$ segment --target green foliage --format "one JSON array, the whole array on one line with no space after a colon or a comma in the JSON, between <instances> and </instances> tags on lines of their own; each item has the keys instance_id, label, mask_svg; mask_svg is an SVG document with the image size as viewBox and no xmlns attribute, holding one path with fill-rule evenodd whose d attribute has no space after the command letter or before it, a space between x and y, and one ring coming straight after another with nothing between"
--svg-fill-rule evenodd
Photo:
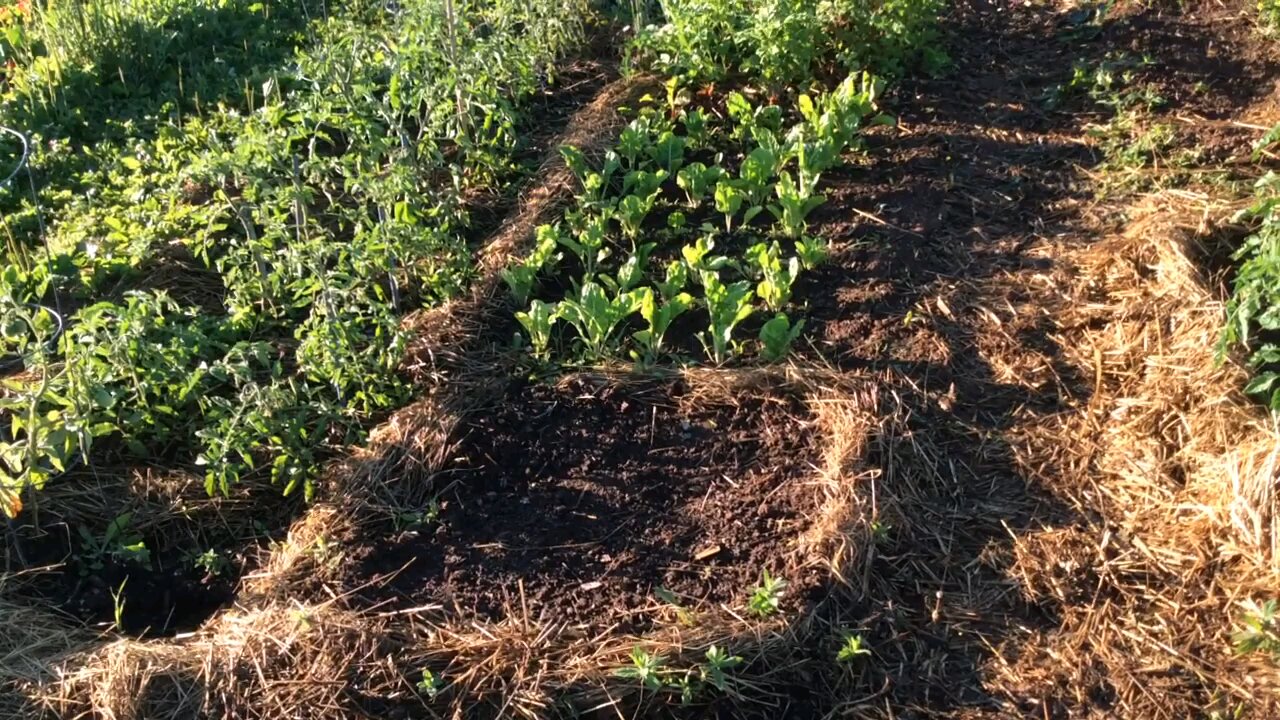
<instances>
[{"instance_id":1,"label":"green foliage","mask_svg":"<svg viewBox=\"0 0 1280 720\"><path fill-rule=\"evenodd\" d=\"M677 186L685 192L691 206L696 207L703 199L709 190L716 185L723 175L722 168L714 165L709 167L700 162L693 162L683 167L677 175Z\"/></svg>"},{"instance_id":2,"label":"green foliage","mask_svg":"<svg viewBox=\"0 0 1280 720\"><path fill-rule=\"evenodd\" d=\"M776 613L779 609L781 599L787 584L784 579L772 577L766 569L762 574L761 583L753 590L748 602L748 610L753 614L759 617L767 617Z\"/></svg>"},{"instance_id":3,"label":"green foliage","mask_svg":"<svg viewBox=\"0 0 1280 720\"><path fill-rule=\"evenodd\" d=\"M1227 320L1218 347L1219 358L1224 357L1227 351L1237 346L1249 351L1248 361L1257 373L1244 390L1260 397L1274 410L1280 410L1280 345L1270 339L1271 333L1280 329L1280 176L1270 172L1255 183L1256 202L1240 217L1258 222L1257 230L1245 240L1234 256L1240 263L1234 282L1232 295L1227 304Z\"/></svg>"},{"instance_id":4,"label":"green foliage","mask_svg":"<svg viewBox=\"0 0 1280 720\"><path fill-rule=\"evenodd\" d=\"M722 282L718 272L703 270L699 274L705 293L705 302L709 318L709 330L700 335L713 361L723 363L728 359L734 346L732 336L735 328L755 311L751 303L753 292L748 281L740 281L726 284Z\"/></svg>"},{"instance_id":5,"label":"green foliage","mask_svg":"<svg viewBox=\"0 0 1280 720\"><path fill-rule=\"evenodd\" d=\"M770 310L779 311L790 301L792 285L801 271L800 259L794 256L783 262L780 247L776 241L768 244L759 243L748 249L746 253L748 260L759 272L762 278L757 285L756 292Z\"/></svg>"},{"instance_id":6,"label":"green foliage","mask_svg":"<svg viewBox=\"0 0 1280 720\"><path fill-rule=\"evenodd\" d=\"M1260 24L1265 32L1272 35L1280 33L1280 0L1258 0L1258 8Z\"/></svg>"},{"instance_id":7,"label":"green foliage","mask_svg":"<svg viewBox=\"0 0 1280 720\"><path fill-rule=\"evenodd\" d=\"M503 270L501 276L508 286L516 302L522 305L527 302L538 275L548 264L556 261L558 257L555 251L560 244L560 229L553 225L542 225L537 229L535 247L527 258Z\"/></svg>"},{"instance_id":8,"label":"green foliage","mask_svg":"<svg viewBox=\"0 0 1280 720\"><path fill-rule=\"evenodd\" d=\"M615 331L621 322L637 310L636 299L633 295L620 291L612 296L599 284L588 280L581 287L578 297L561 299L555 314L575 328L578 340L583 346L588 360L599 360L607 357L614 348Z\"/></svg>"},{"instance_id":9,"label":"green foliage","mask_svg":"<svg viewBox=\"0 0 1280 720\"><path fill-rule=\"evenodd\" d=\"M630 666L618 669L614 674L618 677L636 681L640 686L648 690L655 691L662 689L665 684L664 678L665 672L665 659L660 655L651 655L638 645L633 648L630 656L631 662Z\"/></svg>"},{"instance_id":10,"label":"green foliage","mask_svg":"<svg viewBox=\"0 0 1280 720\"><path fill-rule=\"evenodd\" d=\"M722 692L728 689L731 681L730 671L742 664L743 660L740 656L733 656L723 649L713 645L705 653L706 661L701 668L701 677L704 682Z\"/></svg>"},{"instance_id":11,"label":"green foliage","mask_svg":"<svg viewBox=\"0 0 1280 720\"><path fill-rule=\"evenodd\" d=\"M634 293L641 317L646 321L648 327L632 334L644 353L638 358L646 362L652 362L661 354L664 336L674 320L695 306L695 300L690 294L682 292L676 293L660 302L658 296L650 288L644 287Z\"/></svg>"},{"instance_id":12,"label":"green foliage","mask_svg":"<svg viewBox=\"0 0 1280 720\"><path fill-rule=\"evenodd\" d=\"M113 519L108 525L101 537L97 537L84 525L78 526L81 543L80 551L77 555L83 573L87 574L103 570L107 561L136 564L145 567L150 565L151 554L143 538L134 531L131 526L132 517L131 513L124 513Z\"/></svg>"},{"instance_id":13,"label":"green foliage","mask_svg":"<svg viewBox=\"0 0 1280 720\"><path fill-rule=\"evenodd\" d=\"M871 68L881 73L895 75L917 68L933 73L943 68L948 60L940 48L939 17L944 7L942 0L766 0L757 4L746 0L664 0L661 5L665 22L642 29L635 42L637 54L658 72L698 83L714 82L739 72L774 87L805 83L821 64L836 62L848 69Z\"/></svg>"},{"instance_id":14,"label":"green foliage","mask_svg":"<svg viewBox=\"0 0 1280 720\"><path fill-rule=\"evenodd\" d=\"M885 121L874 109L879 82L861 73L839 83L830 92L800 95L791 111L775 104L754 104L741 92L726 97L727 124L708 114L680 110L693 101L678 80L667 81L666 108L656 108L653 97L644 101L597 172L576 148L561 149L567 165L584 186L575 205L563 214L567 231L540 229L538 246L549 246L552 235L580 259L581 275L559 279L567 297L538 299L530 310L517 314L536 356L547 359L557 318L574 331L577 343L559 343L560 348L576 348L574 360L594 362L621 355L646 365L690 347L689 339L698 338L706 357L717 363L727 363L746 348L758 349L764 360L776 360L788 353L805 324L783 316L761 321L759 343L745 343L734 335L761 305L773 316L789 304L796 277L820 264L828 254L825 240L808 235L808 215L824 200L818 189L822 173L842 160L843 153L856 147L864 123ZM690 331L679 345L668 341L675 320L700 307L706 309L705 326ZM678 133L680 116L705 139L715 138L716 146L697 149L697 160L684 161L687 150L698 145ZM518 266L507 272L508 284L525 299L533 287L533 271ZM759 240L728 255L716 252L719 242L736 249L743 236ZM672 254L679 247L679 258L653 268L650 257ZM750 225L767 205L776 222ZM736 174L727 172L725 157L741 158ZM797 249L794 257L782 256L782 239ZM723 230L706 218L714 211L724 217ZM684 202L669 201L673 185L684 193ZM632 317L639 310L643 326ZM627 167L619 184L616 174Z\"/></svg>"},{"instance_id":15,"label":"green foliage","mask_svg":"<svg viewBox=\"0 0 1280 720\"><path fill-rule=\"evenodd\" d=\"M1244 612L1240 620L1240 627L1231 637L1236 654L1262 653L1270 656L1274 662L1280 663L1280 605L1273 598L1260 603L1251 600L1244 602Z\"/></svg>"},{"instance_id":16,"label":"green foliage","mask_svg":"<svg viewBox=\"0 0 1280 720\"><path fill-rule=\"evenodd\" d=\"M864 639L860 634L848 633L844 635L842 644L836 656L837 662L847 664L854 663L871 654L870 650L866 645Z\"/></svg>"},{"instance_id":17,"label":"green foliage","mask_svg":"<svg viewBox=\"0 0 1280 720\"><path fill-rule=\"evenodd\" d=\"M436 674L429 669L423 669L419 680L416 684L417 691L431 700L436 699L446 687L442 677Z\"/></svg>"},{"instance_id":18,"label":"green foliage","mask_svg":"<svg viewBox=\"0 0 1280 720\"><path fill-rule=\"evenodd\" d=\"M540 300L535 299L527 312L516 312L516 317L530 337L534 354L539 357L546 357L551 337L552 326L559 317L556 311L555 307Z\"/></svg>"},{"instance_id":19,"label":"green foliage","mask_svg":"<svg viewBox=\"0 0 1280 720\"><path fill-rule=\"evenodd\" d=\"M827 260L828 246L825 240L816 236L804 236L795 241L795 248L804 270L813 270Z\"/></svg>"},{"instance_id":20,"label":"green foliage","mask_svg":"<svg viewBox=\"0 0 1280 720\"><path fill-rule=\"evenodd\" d=\"M784 233L789 237L798 239L803 236L807 227L806 219L809 213L825 201L825 197L815 193L812 184L798 185L790 173L783 172L775 188L778 202L767 207L778 220ZM816 184L817 176L813 175L812 182Z\"/></svg>"},{"instance_id":21,"label":"green foliage","mask_svg":"<svg viewBox=\"0 0 1280 720\"><path fill-rule=\"evenodd\" d=\"M0 19L0 59L9 64L0 83L0 125L27 129L40 179L35 197L16 182L1 187L0 357L27 365L32 372L7 379L0 405L11 427L0 443L0 511L16 516L25 496L97 449L144 458L164 447L166 461L199 465L210 492L228 492L237 481L268 478L287 492L313 493L315 477L331 449L359 439L367 419L408 397L398 371L405 345L399 318L407 311L456 296L474 272L463 198L516 177L517 132L526 101L553 80L556 60L582 40L587 7L581 0L479 0L449 4L420 0L375 7L363 2L260 3L255 0L78 0L32 4L30 14ZM559 240L541 239L528 261L503 275L522 305L535 292L538 273L555 260ZM62 338L47 310L55 302L71 311ZM663 158L674 164L682 152L679 140L667 138ZM602 194L610 181L605 171L583 179ZM8 158L17 145L8 134L0 136L0 154ZM121 292L133 287L172 287L172 291Z\"/></svg>"},{"instance_id":22,"label":"green foliage","mask_svg":"<svg viewBox=\"0 0 1280 720\"><path fill-rule=\"evenodd\" d=\"M777 361L786 356L803 329L805 321L801 320L793 324L785 313L778 313L761 327L759 338L762 344L761 356L768 361Z\"/></svg>"}]
</instances>

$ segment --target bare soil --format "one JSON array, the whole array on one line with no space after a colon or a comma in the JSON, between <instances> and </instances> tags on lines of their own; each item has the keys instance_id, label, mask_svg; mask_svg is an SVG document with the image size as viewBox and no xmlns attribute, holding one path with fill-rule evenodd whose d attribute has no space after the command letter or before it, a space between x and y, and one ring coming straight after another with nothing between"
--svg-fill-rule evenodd
<instances>
[{"instance_id":1,"label":"bare soil","mask_svg":"<svg viewBox=\"0 0 1280 720\"><path fill-rule=\"evenodd\" d=\"M578 379L557 386L517 383L491 407L477 412L465 424L453 464L437 475L439 514L419 530L366 537L351 553L351 582L364 602L404 607L438 602L464 615L493 620L515 616L639 630L659 601L655 593L664 588L688 605L743 601L766 569L793 582L787 597L791 608L804 602L815 578L790 577L791 543L821 499L806 485L816 450L802 404L785 396L752 398L739 405L694 405L680 400L685 390L678 382L612 387Z\"/></svg>"}]
</instances>

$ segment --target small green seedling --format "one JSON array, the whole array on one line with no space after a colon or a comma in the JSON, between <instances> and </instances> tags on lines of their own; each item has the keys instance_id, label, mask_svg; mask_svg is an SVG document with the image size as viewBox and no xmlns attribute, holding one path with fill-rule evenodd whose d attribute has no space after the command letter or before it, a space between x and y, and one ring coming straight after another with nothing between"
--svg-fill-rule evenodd
<instances>
[{"instance_id":1,"label":"small green seedling","mask_svg":"<svg viewBox=\"0 0 1280 720\"><path fill-rule=\"evenodd\" d=\"M1271 656L1274 661L1280 662L1280 606L1274 598L1261 603L1251 600L1243 602L1244 612L1241 619L1241 627L1232 636L1233 647L1237 654L1263 653Z\"/></svg>"},{"instance_id":2,"label":"small green seedling","mask_svg":"<svg viewBox=\"0 0 1280 720\"><path fill-rule=\"evenodd\" d=\"M529 336L534 355L540 358L547 358L552 329L559 316L554 305L535 299L527 312L516 312L516 318Z\"/></svg>"},{"instance_id":3,"label":"small green seedling","mask_svg":"<svg viewBox=\"0 0 1280 720\"><path fill-rule=\"evenodd\" d=\"M762 574L761 583L753 591L748 603L748 610L759 617L767 617L777 613L786 585L785 580L771 576L766 569Z\"/></svg>"},{"instance_id":4,"label":"small green seedling","mask_svg":"<svg viewBox=\"0 0 1280 720\"><path fill-rule=\"evenodd\" d=\"M843 637L843 642L836 656L837 663L850 664L859 661L862 657L871 655L871 651L865 644L864 638L860 634L848 633Z\"/></svg>"},{"instance_id":5,"label":"small green seedling","mask_svg":"<svg viewBox=\"0 0 1280 720\"><path fill-rule=\"evenodd\" d=\"M829 252L827 243L823 238L815 236L805 236L795 241L795 248L804 270L812 270L825 262Z\"/></svg>"},{"instance_id":6,"label":"small green seedling","mask_svg":"<svg viewBox=\"0 0 1280 720\"><path fill-rule=\"evenodd\" d=\"M442 677L436 674L429 669L424 669L421 674L421 678L416 685L417 691L431 700L435 700L441 693L444 689L445 685Z\"/></svg>"},{"instance_id":7,"label":"small green seedling","mask_svg":"<svg viewBox=\"0 0 1280 720\"><path fill-rule=\"evenodd\" d=\"M522 305L527 301L537 277L544 267L558 257L555 251L563 234L558 225L541 225L536 232L536 242L533 252L523 261L503 270L501 276L508 286L516 303Z\"/></svg>"},{"instance_id":8,"label":"small green seedling","mask_svg":"<svg viewBox=\"0 0 1280 720\"><path fill-rule=\"evenodd\" d=\"M731 684L730 671L742 664L743 660L740 656L732 656L726 651L713 644L706 652L706 662L702 665L700 670L701 678L704 682L722 692L726 691Z\"/></svg>"},{"instance_id":9,"label":"small green seedling","mask_svg":"<svg viewBox=\"0 0 1280 720\"><path fill-rule=\"evenodd\" d=\"M723 363L728 359L733 348L732 334L735 327L755 311L751 303L754 294L748 281L742 281L726 284L720 280L718 271L702 271L700 275L705 292L705 300L710 321L709 331L700 334L704 347L708 348L713 360L718 363Z\"/></svg>"},{"instance_id":10,"label":"small green seedling","mask_svg":"<svg viewBox=\"0 0 1280 720\"><path fill-rule=\"evenodd\" d=\"M205 572L206 578L215 578L224 576L230 569L230 563L225 556L214 549L209 549L192 557L192 568Z\"/></svg>"},{"instance_id":11,"label":"small green seedling","mask_svg":"<svg viewBox=\"0 0 1280 720\"><path fill-rule=\"evenodd\" d=\"M630 657L632 665L618 669L615 673L616 677L635 680L644 688L655 691L662 689L664 682L663 678L665 661L661 655L651 655L638 645L633 648Z\"/></svg>"},{"instance_id":12,"label":"small green seedling","mask_svg":"<svg viewBox=\"0 0 1280 720\"><path fill-rule=\"evenodd\" d=\"M780 360L789 353L794 342L799 336L804 326L804 319L792 324L785 313L778 313L761 327L759 336L762 346L761 353L765 360L772 362Z\"/></svg>"}]
</instances>

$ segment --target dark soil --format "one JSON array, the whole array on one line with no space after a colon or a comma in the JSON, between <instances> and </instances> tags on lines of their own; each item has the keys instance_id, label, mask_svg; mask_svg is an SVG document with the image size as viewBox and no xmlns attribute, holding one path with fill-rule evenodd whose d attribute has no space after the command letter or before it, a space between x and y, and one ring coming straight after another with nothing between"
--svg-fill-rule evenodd
<instances>
[{"instance_id":1,"label":"dark soil","mask_svg":"<svg viewBox=\"0 0 1280 720\"><path fill-rule=\"evenodd\" d=\"M353 580L386 579L358 592L366 602L408 605L440 603L460 613L490 619L522 615L602 626L640 627L658 603L655 592L662 587L682 598L681 604L728 603L741 606L766 569L789 580L788 604L803 603L817 580L794 573L793 542L822 498L806 480L813 476L814 439L799 401L782 396L742 398L736 405L700 405L682 412L680 384L629 388L574 381L560 387L515 385L494 408L477 413L467 424L454 466L439 475L439 517L421 530L362 541L351 554Z\"/></svg>"}]
</instances>

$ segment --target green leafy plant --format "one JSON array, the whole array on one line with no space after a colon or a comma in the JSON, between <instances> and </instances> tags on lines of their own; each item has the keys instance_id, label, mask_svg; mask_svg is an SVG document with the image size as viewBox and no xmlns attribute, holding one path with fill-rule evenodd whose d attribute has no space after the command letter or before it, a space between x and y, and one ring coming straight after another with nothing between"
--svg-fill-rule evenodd
<instances>
[{"instance_id":1,"label":"green leafy plant","mask_svg":"<svg viewBox=\"0 0 1280 720\"><path fill-rule=\"evenodd\" d=\"M807 215L825 201L825 196L813 193L813 188L797 184L790 173L783 172L775 188L778 203L768 205L770 211L778 220L784 234L797 240L803 237L807 228Z\"/></svg>"},{"instance_id":2,"label":"green leafy plant","mask_svg":"<svg viewBox=\"0 0 1280 720\"><path fill-rule=\"evenodd\" d=\"M603 218L597 217L586 222L584 228L579 232L576 240L566 234L557 236L557 241L572 251L582 262L586 278L590 279L595 275L598 264L608 258L611 253L609 249L605 244L607 236L607 221Z\"/></svg>"},{"instance_id":3,"label":"green leafy plant","mask_svg":"<svg viewBox=\"0 0 1280 720\"><path fill-rule=\"evenodd\" d=\"M108 559L118 562L137 564L144 567L150 564L151 557L150 552L143 538L131 528L132 513L122 513L110 522L101 537L96 537L84 524L77 527L81 540L81 549L79 556L84 573L101 571Z\"/></svg>"},{"instance_id":4,"label":"green leafy plant","mask_svg":"<svg viewBox=\"0 0 1280 720\"><path fill-rule=\"evenodd\" d=\"M205 573L206 578L216 578L223 577L231 571L231 563L225 555L214 548L209 548L191 557L191 563L193 568Z\"/></svg>"},{"instance_id":5,"label":"green leafy plant","mask_svg":"<svg viewBox=\"0 0 1280 720\"><path fill-rule=\"evenodd\" d=\"M709 330L699 335L714 362L722 363L728 360L735 346L732 337L735 328L755 311L751 303L753 294L748 281L740 281L726 284L721 281L718 271L702 270L699 274L703 285L710 324Z\"/></svg>"},{"instance_id":6,"label":"green leafy plant","mask_svg":"<svg viewBox=\"0 0 1280 720\"><path fill-rule=\"evenodd\" d=\"M836 655L836 662L844 664L852 664L871 654L870 650L866 645L864 639L860 634L850 633L845 633L841 646Z\"/></svg>"},{"instance_id":7,"label":"green leafy plant","mask_svg":"<svg viewBox=\"0 0 1280 720\"><path fill-rule=\"evenodd\" d=\"M614 671L617 677L636 681L645 689L653 691L661 690L665 684L665 659L660 655L652 655L637 645L632 650L630 657L631 665Z\"/></svg>"},{"instance_id":8,"label":"green leafy plant","mask_svg":"<svg viewBox=\"0 0 1280 720\"><path fill-rule=\"evenodd\" d=\"M676 174L682 167L686 145L686 141L684 137L676 135L670 130L661 133L655 142L648 150L649 157L658 167L666 171L668 175Z\"/></svg>"},{"instance_id":9,"label":"green leafy plant","mask_svg":"<svg viewBox=\"0 0 1280 720\"><path fill-rule=\"evenodd\" d=\"M588 360L599 360L608 356L614 347L615 331L619 324L636 310L636 299L628 293L620 292L611 297L601 285L589 280L582 285L578 297L565 299L560 302L556 314L577 329L578 339L585 349Z\"/></svg>"},{"instance_id":10,"label":"green leafy plant","mask_svg":"<svg viewBox=\"0 0 1280 720\"><path fill-rule=\"evenodd\" d=\"M690 206L696 207L723 176L723 170L718 166L713 165L709 167L700 162L693 162L683 167L677 174L677 184L679 188L685 191Z\"/></svg>"},{"instance_id":11,"label":"green leafy plant","mask_svg":"<svg viewBox=\"0 0 1280 720\"><path fill-rule=\"evenodd\" d=\"M827 242L823 238L816 236L803 236L795 242L795 248L804 270L813 270L827 260L829 251Z\"/></svg>"},{"instance_id":12,"label":"green leafy plant","mask_svg":"<svg viewBox=\"0 0 1280 720\"><path fill-rule=\"evenodd\" d=\"M792 285L800 273L800 259L792 256L784 263L781 258L781 252L777 241L767 244L759 243L749 248L746 254L749 261L760 273L762 278L756 289L757 295L764 300L769 309L778 311L790 301Z\"/></svg>"},{"instance_id":13,"label":"green leafy plant","mask_svg":"<svg viewBox=\"0 0 1280 720\"><path fill-rule=\"evenodd\" d=\"M1260 396L1274 411L1280 409L1280 345L1267 339L1271 331L1280 330L1280 176L1269 172L1255 184L1256 202L1241 215L1240 219L1252 219L1258 222L1258 229L1244 241L1234 256L1240 263L1234 282L1232 294L1227 304L1227 319L1218 346L1218 360L1223 359L1228 351L1238 345L1250 350L1249 362L1255 369L1255 376L1245 388L1245 392Z\"/></svg>"},{"instance_id":14,"label":"green leafy plant","mask_svg":"<svg viewBox=\"0 0 1280 720\"><path fill-rule=\"evenodd\" d=\"M419 681L415 684L419 693L425 696L430 700L434 700L442 693L445 688L445 684L443 678L429 669L423 669Z\"/></svg>"},{"instance_id":15,"label":"green leafy plant","mask_svg":"<svg viewBox=\"0 0 1280 720\"><path fill-rule=\"evenodd\" d=\"M701 281L703 272L717 272L729 265L729 258L711 254L715 247L715 239L708 235L698 238L693 244L684 246L681 251L684 262L689 270L694 272L693 277ZM673 269L668 267L668 278L672 279ZM675 274L676 279L685 275Z\"/></svg>"},{"instance_id":16,"label":"green leafy plant","mask_svg":"<svg viewBox=\"0 0 1280 720\"><path fill-rule=\"evenodd\" d=\"M658 295L648 287L638 289L634 293L641 317L646 321L647 327L634 333L633 337L642 349L643 355L636 357L646 362L652 362L661 354L664 336L674 320L694 306L695 302L691 295L681 292L660 301Z\"/></svg>"},{"instance_id":17,"label":"green leafy plant","mask_svg":"<svg viewBox=\"0 0 1280 720\"><path fill-rule=\"evenodd\" d=\"M561 229L554 225L542 225L537 228L534 249L526 259L502 271L501 276L508 286L516 302L522 305L527 302L538 275L548 263L553 262L556 257L556 249L561 243Z\"/></svg>"},{"instance_id":18,"label":"green leafy plant","mask_svg":"<svg viewBox=\"0 0 1280 720\"><path fill-rule=\"evenodd\" d=\"M531 345L534 353L537 357L543 358L547 357L552 329L559 316L555 306L536 299L531 304L528 311L516 313L516 318L529 336Z\"/></svg>"},{"instance_id":19,"label":"green leafy plant","mask_svg":"<svg viewBox=\"0 0 1280 720\"><path fill-rule=\"evenodd\" d=\"M706 660L700 667L700 674L702 681L722 692L728 690L732 682L731 671L740 666L744 660L739 656L730 655L727 651L713 644L706 652L705 656Z\"/></svg>"},{"instance_id":20,"label":"green leafy plant","mask_svg":"<svg viewBox=\"0 0 1280 720\"><path fill-rule=\"evenodd\" d=\"M786 314L778 313L762 325L759 335L762 347L762 356L769 361L778 361L786 356L803 329L804 320L792 324Z\"/></svg>"},{"instance_id":21,"label":"green leafy plant","mask_svg":"<svg viewBox=\"0 0 1280 720\"><path fill-rule=\"evenodd\" d=\"M767 617L776 613L779 609L782 596L787 584L784 579L772 577L766 569L762 574L761 584L754 588L748 603L748 610L753 614L759 617Z\"/></svg>"},{"instance_id":22,"label":"green leafy plant","mask_svg":"<svg viewBox=\"0 0 1280 720\"><path fill-rule=\"evenodd\" d=\"M638 246L618 270L616 280L602 275L600 280L616 293L626 293L639 285L644 279L649 257L653 250L657 247L656 243L645 243Z\"/></svg>"},{"instance_id":23,"label":"green leafy plant","mask_svg":"<svg viewBox=\"0 0 1280 720\"><path fill-rule=\"evenodd\" d=\"M632 194L623 197L618 203L615 216L621 226L624 236L634 241L640 234L645 219L652 210L658 197L658 191L656 190L646 195Z\"/></svg>"},{"instance_id":24,"label":"green leafy plant","mask_svg":"<svg viewBox=\"0 0 1280 720\"><path fill-rule=\"evenodd\" d=\"M743 208L745 202L749 199L749 195L740 188L737 183L729 180L721 180L716 184L714 194L715 206L718 212L724 215L726 232L732 232L734 219ZM763 209L759 206L749 206L743 214L742 224L747 224Z\"/></svg>"},{"instance_id":25,"label":"green leafy plant","mask_svg":"<svg viewBox=\"0 0 1280 720\"><path fill-rule=\"evenodd\" d=\"M1251 600L1243 602L1244 611L1240 619L1240 627L1232 636L1233 647L1237 654L1263 653L1270 656L1275 662L1280 663L1280 604L1272 598L1261 603Z\"/></svg>"}]
</instances>

